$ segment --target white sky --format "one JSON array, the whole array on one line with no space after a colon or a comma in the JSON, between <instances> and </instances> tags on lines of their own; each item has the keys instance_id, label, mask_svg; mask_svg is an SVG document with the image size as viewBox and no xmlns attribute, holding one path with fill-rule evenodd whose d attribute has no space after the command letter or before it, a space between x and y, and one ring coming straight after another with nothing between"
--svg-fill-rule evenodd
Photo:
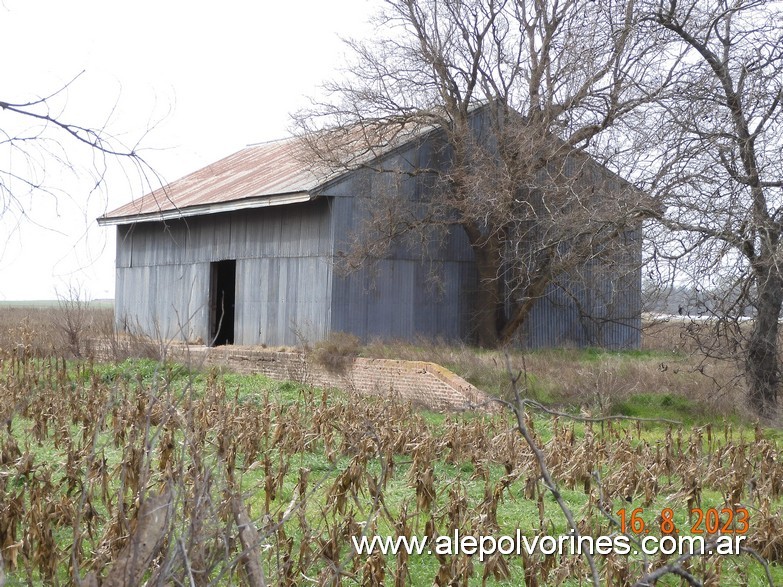
<instances>
[{"instance_id":1,"label":"white sky","mask_svg":"<svg viewBox=\"0 0 783 587\"><path fill-rule=\"evenodd\" d=\"M0 100L22 103L51 93L84 70L63 99L55 102L65 120L84 125L104 125L112 133L134 143L152 125L141 143L143 156L167 183L252 143L286 136L290 123L289 114L307 104L306 97L316 93L319 83L335 75L344 61L345 49L338 36L362 37L371 34L367 20L375 8L373 0L224 0L217 2L170 0L115 2L103 0L2 0L0 7ZM44 194L20 195L26 216L20 220L18 211L5 211L0 219L0 300L53 299L70 284L80 287L89 298L102 298L114 296L114 228L98 228L94 218L148 191L140 179L113 167L105 190L91 194L90 177L71 173L51 159L46 161L45 184L59 195L55 198ZM6 153L0 154L0 167L23 173L19 159ZM8 132L16 124L9 113L0 111L0 130ZM63 138L62 143L68 150L71 143Z\"/></svg>"}]
</instances>

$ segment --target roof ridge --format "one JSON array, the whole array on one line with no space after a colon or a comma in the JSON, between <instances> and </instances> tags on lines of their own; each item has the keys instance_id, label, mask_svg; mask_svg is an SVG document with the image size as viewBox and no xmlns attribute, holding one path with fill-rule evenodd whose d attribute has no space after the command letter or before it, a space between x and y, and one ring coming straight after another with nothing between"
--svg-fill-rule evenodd
<instances>
[{"instance_id":1,"label":"roof ridge","mask_svg":"<svg viewBox=\"0 0 783 587\"><path fill-rule=\"evenodd\" d=\"M289 135L289 136L276 139L265 140L246 144L244 148L250 148L260 146L268 145L276 143L291 142L299 137L296 135Z\"/></svg>"}]
</instances>

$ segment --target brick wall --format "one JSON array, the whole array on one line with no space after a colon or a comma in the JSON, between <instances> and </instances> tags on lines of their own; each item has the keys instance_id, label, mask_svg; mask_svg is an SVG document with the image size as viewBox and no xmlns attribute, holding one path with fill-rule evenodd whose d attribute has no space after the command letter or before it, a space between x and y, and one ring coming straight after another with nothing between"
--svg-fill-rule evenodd
<instances>
[{"instance_id":1,"label":"brick wall","mask_svg":"<svg viewBox=\"0 0 783 587\"><path fill-rule=\"evenodd\" d=\"M277 380L289 380L321 387L332 387L363 395L392 395L433 410L446 411L479 409L494 410L496 405L489 396L458 376L439 365L427 362L360 358L348 358L340 369L328 369L310 360L303 353L262 350L232 346L211 348L203 347L171 348L171 357L182 360L186 358L192 362L223 366L241 373L260 373Z\"/></svg>"}]
</instances>

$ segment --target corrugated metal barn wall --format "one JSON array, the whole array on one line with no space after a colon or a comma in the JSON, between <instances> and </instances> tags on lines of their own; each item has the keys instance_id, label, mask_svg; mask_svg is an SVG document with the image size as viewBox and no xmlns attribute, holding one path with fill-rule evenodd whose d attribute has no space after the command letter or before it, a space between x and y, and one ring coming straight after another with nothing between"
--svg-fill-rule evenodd
<instances>
[{"instance_id":1,"label":"corrugated metal barn wall","mask_svg":"<svg viewBox=\"0 0 783 587\"><path fill-rule=\"evenodd\" d=\"M466 340L470 338L470 314L476 277L472 251L462 230L454 230L448 235L432 235L432 243L423 243L415 239L397 240L383 258L348 274L340 272L341 254L349 250L351 237L359 231L371 210L395 205L395 198L401 200L406 207L430 196L432 178L425 175L410 176L396 171L410 171L435 165L438 155L430 142L424 141L384 159L381 165L386 171L365 170L353 173L343 181L331 187L327 193L332 195L336 264L332 285L332 331L350 332L366 340L374 338L412 340L419 336L427 339Z\"/></svg>"},{"instance_id":2,"label":"corrugated metal barn wall","mask_svg":"<svg viewBox=\"0 0 783 587\"><path fill-rule=\"evenodd\" d=\"M295 331L316 340L325 337L328 332L331 270L331 229L328 204L324 199L308 203L213 215L167 222L150 222L118 227L117 258L116 321L119 329L135 329L154 336L206 342L209 337L209 307L210 263L223 260L236 260L235 343L242 344L292 345L297 342Z\"/></svg>"},{"instance_id":3,"label":"corrugated metal barn wall","mask_svg":"<svg viewBox=\"0 0 783 587\"><path fill-rule=\"evenodd\" d=\"M590 251L593 257L579 266L571 269L556 277L543 296L534 306L526 322L516 338L519 345L527 348L576 347L592 346L616 349L628 349L639 348L641 343L641 260L642 230L640 224L636 223L622 232L619 237ZM592 160L582 156L566 159L565 175L577 183L572 185L576 191L587 195L585 200L593 206L586 213L594 213L596 225L606 226L607 222L617 221L622 222L622 218L611 218L618 209L615 203L605 204L619 198L636 198L634 188ZM542 203L537 198L532 200L539 213L544 213ZM570 243L564 241L560 246L564 255L568 253ZM528 237L535 240L535 226Z\"/></svg>"},{"instance_id":4,"label":"corrugated metal barn wall","mask_svg":"<svg viewBox=\"0 0 783 587\"><path fill-rule=\"evenodd\" d=\"M336 270L332 288L332 331L352 332L364 339L374 338L411 340L417 337L471 341L475 294L478 285L473 252L462 230L455 226L441 247L425 250L420 243L397 242L383 258L346 275ZM610 348L637 348L640 343L640 231L628 231L617 248L621 252L609 261L594 260L568 274L561 275L534 307L525 326L516 338L518 345L528 348L603 346ZM333 197L333 220L336 254L348 250L351 236L360 230L370 211L394 204L393 198L416 202L430 197L432 188L425 175L410 176L396 172L437 166L439 153L433 143L425 141L378 163L386 172L367 170L353 173L328 191ZM588 175L592 188L607 180L600 170L596 176ZM609 177L613 190L615 178Z\"/></svg>"},{"instance_id":5,"label":"corrugated metal barn wall","mask_svg":"<svg viewBox=\"0 0 783 587\"><path fill-rule=\"evenodd\" d=\"M641 268L635 257L641 249L641 229L624 233L622 240L627 249L625 255L616 257L612 261L593 260L568 274L559 276L548 289L544 297L536 303L517 338L518 343L525 348L580 347L600 347L612 349L635 349L641 346Z\"/></svg>"}]
</instances>

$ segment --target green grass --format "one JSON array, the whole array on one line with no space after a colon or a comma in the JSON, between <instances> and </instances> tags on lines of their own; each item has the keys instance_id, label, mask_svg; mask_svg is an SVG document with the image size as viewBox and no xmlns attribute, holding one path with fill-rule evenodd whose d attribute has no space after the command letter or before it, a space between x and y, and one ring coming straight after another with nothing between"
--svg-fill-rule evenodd
<instances>
[{"instance_id":1,"label":"green grass","mask_svg":"<svg viewBox=\"0 0 783 587\"><path fill-rule=\"evenodd\" d=\"M669 393L651 394L651 393L633 395L626 400L618 403L612 409L613 414L641 418L661 418L681 421L687 424L698 422L708 423L711 419L700 408L695 402L687 398Z\"/></svg>"}]
</instances>

